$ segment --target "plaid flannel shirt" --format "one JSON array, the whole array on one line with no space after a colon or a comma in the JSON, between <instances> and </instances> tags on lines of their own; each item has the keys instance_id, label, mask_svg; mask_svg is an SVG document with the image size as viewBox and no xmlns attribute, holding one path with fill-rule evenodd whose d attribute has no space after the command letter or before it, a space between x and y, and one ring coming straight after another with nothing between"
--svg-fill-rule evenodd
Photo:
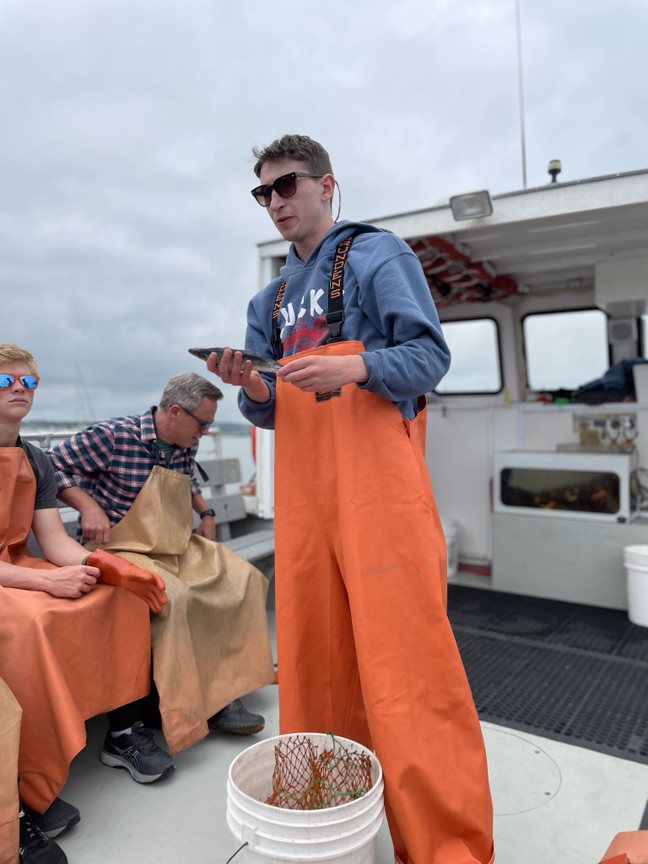
<instances>
[{"instance_id":1,"label":"plaid flannel shirt","mask_svg":"<svg viewBox=\"0 0 648 864\"><path fill-rule=\"evenodd\" d=\"M55 470L58 492L77 485L89 493L101 507L113 526L126 515L155 464L190 476L192 497L201 491L194 474L197 447L186 449L175 448L169 460L158 446L154 418L155 406L141 415L116 418L93 425L49 450L47 454Z\"/></svg>"}]
</instances>

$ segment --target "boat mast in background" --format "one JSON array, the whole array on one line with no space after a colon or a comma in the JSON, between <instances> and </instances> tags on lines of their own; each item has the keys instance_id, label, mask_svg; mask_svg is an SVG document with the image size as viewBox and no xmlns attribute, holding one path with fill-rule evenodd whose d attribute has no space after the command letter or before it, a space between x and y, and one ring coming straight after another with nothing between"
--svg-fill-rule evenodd
<instances>
[{"instance_id":1,"label":"boat mast in background","mask_svg":"<svg viewBox=\"0 0 648 864\"><path fill-rule=\"evenodd\" d=\"M524 97L523 67L522 56L521 29L520 0L515 0L516 23L517 45L518 69L519 116L520 120L521 155L522 163L522 175L523 189L527 188L526 148L525 139L525 120Z\"/></svg>"}]
</instances>

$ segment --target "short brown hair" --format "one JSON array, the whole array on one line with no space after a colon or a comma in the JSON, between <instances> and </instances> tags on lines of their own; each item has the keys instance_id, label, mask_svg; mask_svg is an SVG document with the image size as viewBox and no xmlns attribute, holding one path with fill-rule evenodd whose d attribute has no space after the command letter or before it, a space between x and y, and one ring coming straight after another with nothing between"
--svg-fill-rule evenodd
<instances>
[{"instance_id":1,"label":"short brown hair","mask_svg":"<svg viewBox=\"0 0 648 864\"><path fill-rule=\"evenodd\" d=\"M292 134L279 138L263 149L253 148L253 153L257 160L254 169L256 176L260 178L260 173L264 163L289 158L303 162L307 165L311 173L324 175L333 172L329 155L321 144L307 136Z\"/></svg>"},{"instance_id":2,"label":"short brown hair","mask_svg":"<svg viewBox=\"0 0 648 864\"><path fill-rule=\"evenodd\" d=\"M31 373L37 374L37 367L34 358L30 352L17 346L12 343L0 343L0 366L4 363L12 364L23 363L28 367Z\"/></svg>"}]
</instances>

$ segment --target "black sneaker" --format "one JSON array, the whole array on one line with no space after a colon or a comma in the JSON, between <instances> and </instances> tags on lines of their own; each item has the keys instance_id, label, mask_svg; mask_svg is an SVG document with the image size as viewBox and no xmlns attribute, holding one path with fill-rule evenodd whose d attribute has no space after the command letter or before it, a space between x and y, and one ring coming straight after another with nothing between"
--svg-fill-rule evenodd
<instances>
[{"instance_id":1,"label":"black sneaker","mask_svg":"<svg viewBox=\"0 0 648 864\"><path fill-rule=\"evenodd\" d=\"M33 811L23 807L20 811L19 860L20 864L67 864L67 858L64 852L58 845L43 834L33 816Z\"/></svg>"},{"instance_id":2,"label":"black sneaker","mask_svg":"<svg viewBox=\"0 0 648 864\"><path fill-rule=\"evenodd\" d=\"M127 769L135 781L141 783L151 783L169 776L174 770L175 766L172 757L158 746L153 739L153 732L145 728L141 722L137 722L132 728L132 732L114 737L109 731L106 735L103 749L100 756L102 763L110 767L122 767Z\"/></svg>"},{"instance_id":3,"label":"black sneaker","mask_svg":"<svg viewBox=\"0 0 648 864\"><path fill-rule=\"evenodd\" d=\"M53 839L79 822L81 817L78 809L72 805L57 797L46 811L41 815L32 810L30 814L32 818L36 823L43 834L45 834L48 838Z\"/></svg>"},{"instance_id":4,"label":"black sneaker","mask_svg":"<svg viewBox=\"0 0 648 864\"><path fill-rule=\"evenodd\" d=\"M240 699L237 699L208 719L208 725L211 730L230 734L249 735L257 733L263 730L265 726L265 718L261 715L252 713L247 710Z\"/></svg>"}]
</instances>

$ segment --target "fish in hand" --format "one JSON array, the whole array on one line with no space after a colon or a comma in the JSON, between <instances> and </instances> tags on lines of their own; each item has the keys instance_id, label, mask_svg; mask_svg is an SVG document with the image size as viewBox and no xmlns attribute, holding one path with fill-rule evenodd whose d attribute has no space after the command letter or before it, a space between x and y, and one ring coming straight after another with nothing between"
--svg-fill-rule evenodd
<instances>
[{"instance_id":1,"label":"fish in hand","mask_svg":"<svg viewBox=\"0 0 648 864\"><path fill-rule=\"evenodd\" d=\"M236 353L241 353L243 362L251 361L253 369L261 373L275 375L281 367L274 359L263 357L252 352L238 349L232 349L232 357ZM192 348L188 349L190 354L202 360L206 361L212 353L216 354L218 364L220 364L225 348L221 347L212 347L208 348Z\"/></svg>"}]
</instances>

